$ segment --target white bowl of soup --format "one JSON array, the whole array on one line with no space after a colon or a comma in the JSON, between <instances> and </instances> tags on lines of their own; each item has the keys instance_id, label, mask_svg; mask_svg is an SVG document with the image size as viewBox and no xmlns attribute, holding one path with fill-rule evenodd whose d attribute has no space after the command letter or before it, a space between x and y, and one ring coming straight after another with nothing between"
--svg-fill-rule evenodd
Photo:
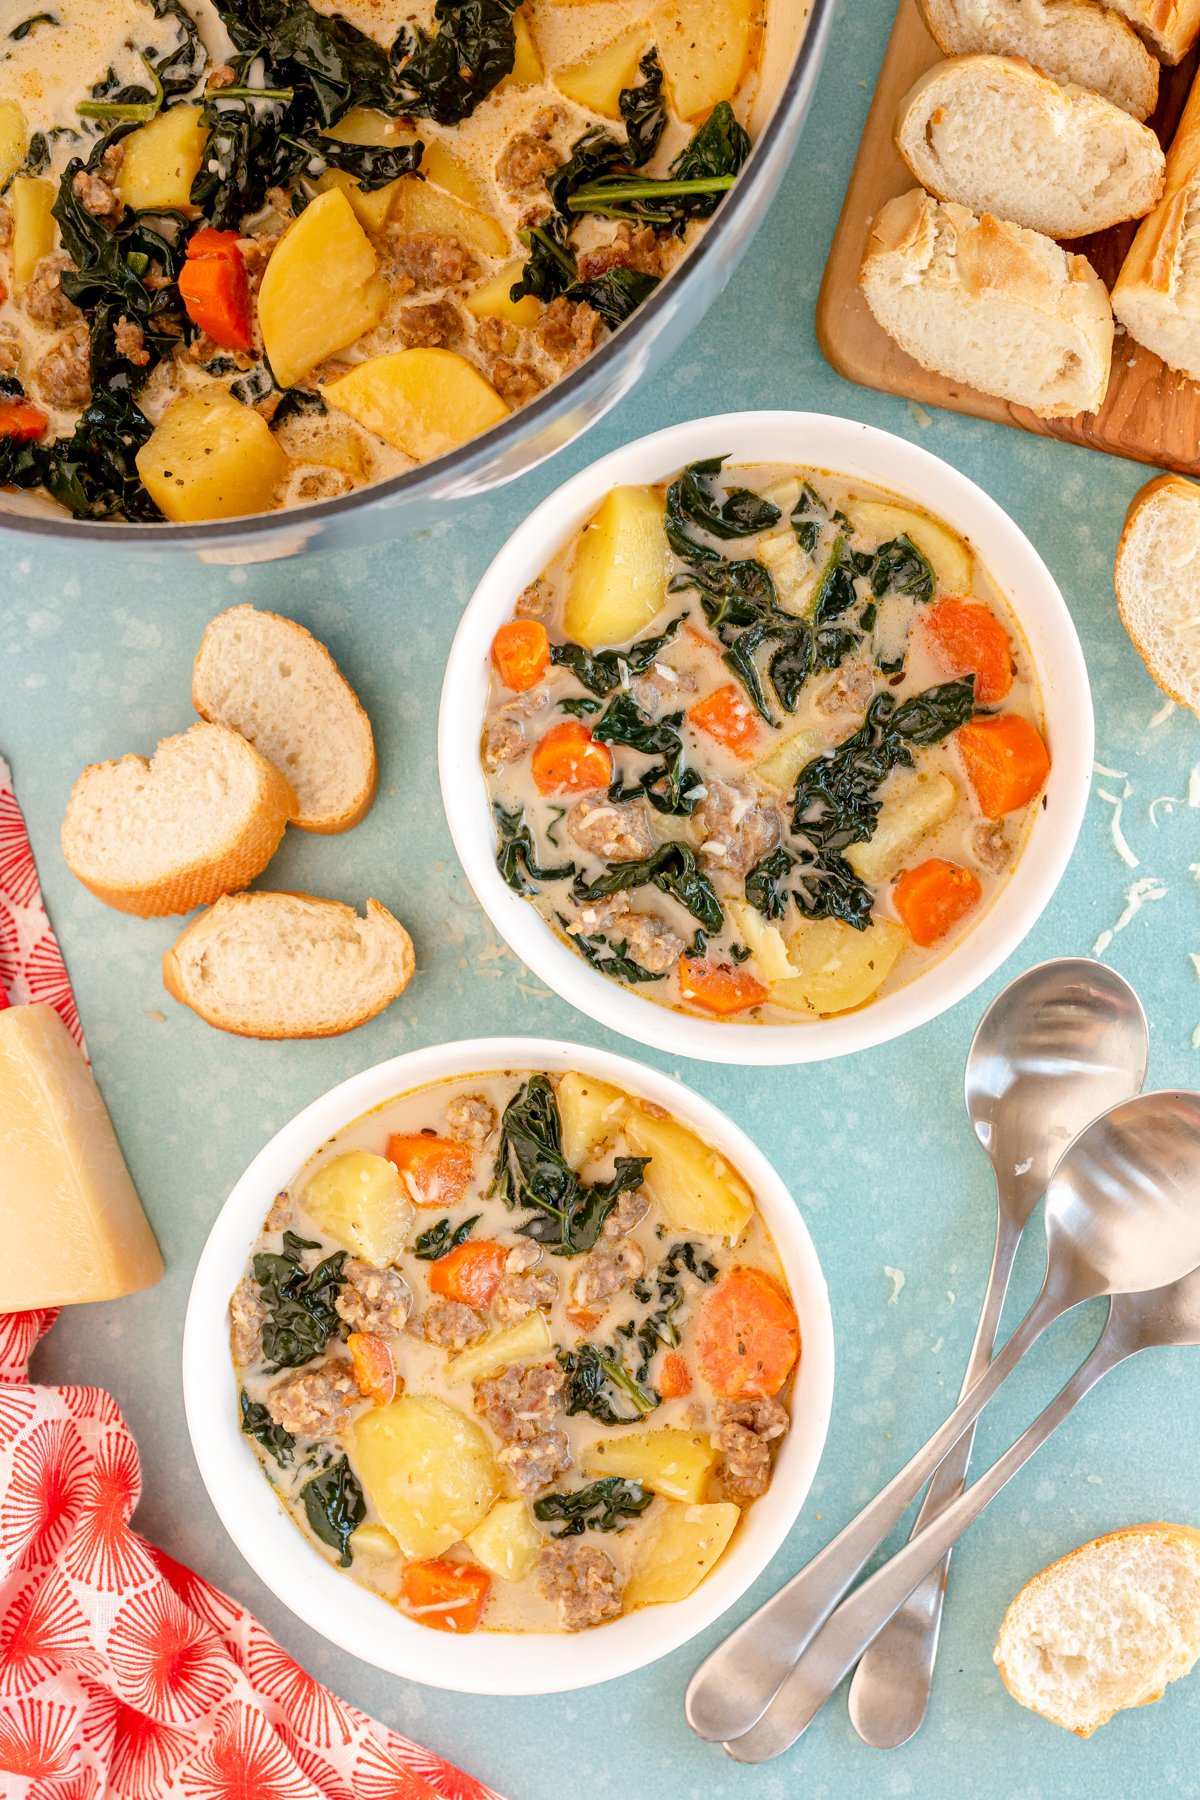
<instances>
[{"instance_id":1,"label":"white bowl of soup","mask_svg":"<svg viewBox=\"0 0 1200 1800\"><path fill-rule=\"evenodd\" d=\"M514 952L553 989L600 1023L670 1053L724 1062L768 1063L820 1060L885 1042L939 1015L986 979L1022 941L1052 896L1077 840L1092 771L1093 715L1083 654L1063 598L1036 550L994 501L958 471L904 440L849 420L780 412L729 415L676 426L615 451L552 494L514 533L481 580L451 649L443 690L438 746L443 800L460 860L483 907Z\"/></svg>"},{"instance_id":2,"label":"white bowl of soup","mask_svg":"<svg viewBox=\"0 0 1200 1800\"><path fill-rule=\"evenodd\" d=\"M207 1490L231 1537L266 1585L311 1627L366 1661L408 1678L465 1691L527 1694L578 1687L628 1672L683 1644L735 1602L765 1567L795 1521L818 1467L832 1403L833 1339L827 1292L811 1239L784 1182L746 1136L717 1109L678 1083L622 1057L565 1042L496 1037L412 1052L357 1075L306 1108L263 1149L233 1190L214 1226L194 1278L184 1336L184 1393L189 1432Z\"/></svg>"}]
</instances>

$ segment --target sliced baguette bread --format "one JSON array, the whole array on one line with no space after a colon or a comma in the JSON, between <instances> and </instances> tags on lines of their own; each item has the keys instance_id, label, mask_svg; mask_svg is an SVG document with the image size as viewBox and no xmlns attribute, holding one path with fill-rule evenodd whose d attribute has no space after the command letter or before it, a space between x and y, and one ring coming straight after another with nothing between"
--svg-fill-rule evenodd
<instances>
[{"instance_id":1,"label":"sliced baguette bread","mask_svg":"<svg viewBox=\"0 0 1200 1800\"><path fill-rule=\"evenodd\" d=\"M341 833L359 822L372 804L377 782L377 762L369 718L326 648L299 623L244 603L219 614L207 626L193 670L193 704L202 718L234 728L287 776L297 796L296 826L318 833Z\"/></svg>"},{"instance_id":2,"label":"sliced baguette bread","mask_svg":"<svg viewBox=\"0 0 1200 1800\"><path fill-rule=\"evenodd\" d=\"M87 767L79 777L70 797L61 835L64 856L74 875L100 899L120 910L145 917L182 913L250 883L267 865L297 807L294 792L284 775L236 732L220 724L198 723L183 733L161 740L150 761L136 754Z\"/></svg>"},{"instance_id":3,"label":"sliced baguette bread","mask_svg":"<svg viewBox=\"0 0 1200 1800\"><path fill-rule=\"evenodd\" d=\"M1162 193L1166 162L1157 136L1112 102L1079 86L1062 87L1021 59L983 54L950 58L930 69L914 86L901 105L896 128L896 143L913 176L933 195L1059 238L1075 238L1148 213Z\"/></svg>"},{"instance_id":4,"label":"sliced baguette bread","mask_svg":"<svg viewBox=\"0 0 1200 1800\"><path fill-rule=\"evenodd\" d=\"M1032 1578L1011 1603L1002 1623L993 1656L1010 1694L1023 1705L1084 1739L1121 1710L1159 1700L1167 1684L1189 1673L1200 1655L1200 1530L1156 1522L1114 1532L1079 1547Z\"/></svg>"},{"instance_id":5,"label":"sliced baguette bread","mask_svg":"<svg viewBox=\"0 0 1200 1800\"><path fill-rule=\"evenodd\" d=\"M1111 359L1113 324L1105 286L1083 256L1070 255L1046 237L951 203L941 204L917 188L890 201L874 219L860 273L861 289L878 323L923 367L1023 406L1044 417L1070 416L1097 408L1105 396Z\"/></svg>"},{"instance_id":6,"label":"sliced baguette bread","mask_svg":"<svg viewBox=\"0 0 1200 1800\"><path fill-rule=\"evenodd\" d=\"M1131 503L1120 539L1115 566L1115 583L1120 617L1153 678L1166 695L1200 715L1200 485L1173 475L1162 475L1144 486Z\"/></svg>"},{"instance_id":7,"label":"sliced baguette bread","mask_svg":"<svg viewBox=\"0 0 1200 1800\"><path fill-rule=\"evenodd\" d=\"M1193 45L1200 30L1200 0L1107 0L1114 10L1126 17L1163 63L1171 65L1179 63Z\"/></svg>"},{"instance_id":8,"label":"sliced baguette bread","mask_svg":"<svg viewBox=\"0 0 1200 1800\"><path fill-rule=\"evenodd\" d=\"M1021 56L1059 82L1078 84L1106 97L1142 121L1154 110L1158 98L1159 64L1126 21L1095 0L919 0L926 26L945 56L978 53Z\"/></svg>"},{"instance_id":9,"label":"sliced baguette bread","mask_svg":"<svg viewBox=\"0 0 1200 1800\"><path fill-rule=\"evenodd\" d=\"M1161 199L1139 228L1111 293L1113 310L1128 332L1172 368L1200 380L1200 86L1198 82L1192 89L1167 157L1165 188Z\"/></svg>"},{"instance_id":10,"label":"sliced baguette bread","mask_svg":"<svg viewBox=\"0 0 1200 1800\"><path fill-rule=\"evenodd\" d=\"M408 932L380 903L368 899L365 920L348 905L303 894L258 891L224 897L190 924L163 958L163 980L168 992L210 1024L236 1035L266 1039L326 1037L343 1033L373 1018L403 991L414 973L414 951Z\"/></svg>"}]
</instances>

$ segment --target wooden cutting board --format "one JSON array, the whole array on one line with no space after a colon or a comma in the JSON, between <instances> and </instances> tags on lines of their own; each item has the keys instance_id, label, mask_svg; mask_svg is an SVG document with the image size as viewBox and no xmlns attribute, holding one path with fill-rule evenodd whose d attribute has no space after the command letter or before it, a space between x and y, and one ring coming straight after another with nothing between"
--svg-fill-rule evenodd
<instances>
[{"instance_id":1,"label":"wooden cutting board","mask_svg":"<svg viewBox=\"0 0 1200 1800\"><path fill-rule=\"evenodd\" d=\"M826 359L845 378L926 405L943 407L1194 475L1200 475L1200 385L1180 376L1119 331L1106 401L1098 413L1045 421L1024 408L922 369L877 325L858 289L858 272L871 221L886 201L916 185L894 146L893 127L902 99L918 77L940 59L941 53L927 33L914 0L901 1L826 268L817 310L817 336ZM1164 69L1158 109L1150 122L1167 145L1185 103L1196 66L1195 55L1173 70ZM1111 286L1136 229L1136 221L1081 240L1076 245Z\"/></svg>"}]
</instances>

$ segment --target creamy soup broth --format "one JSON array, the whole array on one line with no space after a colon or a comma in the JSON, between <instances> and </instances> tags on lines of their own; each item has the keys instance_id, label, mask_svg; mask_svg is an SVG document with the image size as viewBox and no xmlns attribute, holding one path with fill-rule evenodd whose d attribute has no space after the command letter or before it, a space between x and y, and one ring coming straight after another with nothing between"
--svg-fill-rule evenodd
<instances>
[{"instance_id":1,"label":"creamy soup broth","mask_svg":"<svg viewBox=\"0 0 1200 1800\"><path fill-rule=\"evenodd\" d=\"M869 485L821 471L750 465L702 475L670 549L661 522L673 505L667 489L620 489L515 604L513 621L497 635L482 754L497 827L499 868L579 955L656 1003L710 1017L792 1024L851 1009L903 986L966 937L994 902L1021 856L1048 772L1038 680L1017 619L969 544L932 515ZM696 491L728 510L721 537L697 522Z\"/></svg>"},{"instance_id":2,"label":"creamy soup broth","mask_svg":"<svg viewBox=\"0 0 1200 1800\"><path fill-rule=\"evenodd\" d=\"M306 1165L272 1209L230 1310L244 1427L284 1507L323 1557L339 1560L326 1523L318 1536L304 1494L344 1457L360 1515L344 1543L350 1575L427 1625L471 1630L471 1616L425 1609L411 1587L450 1562L486 1588L478 1626L495 1631L581 1629L642 1605L685 1596L723 1551L745 1511L769 1485L773 1458L789 1425L788 1402L800 1338L777 1254L747 1186L721 1157L657 1109L596 1081L508 1073L473 1076L400 1097L343 1129ZM521 1235L530 1211L493 1191L503 1120L518 1117L531 1080L543 1087L567 1157L588 1186L612 1181L631 1157L647 1158L579 1254ZM279 1368L278 1303L259 1279L280 1265L256 1261L288 1250L284 1230L305 1241L304 1269L340 1257L332 1333L317 1353ZM600 1530L601 1508L570 1536L571 1517L539 1518L556 1496L575 1497L612 1471L632 1509ZM448 1265L467 1248L498 1260L471 1307L436 1291ZM602 1378L593 1411L567 1410L585 1388L562 1365L585 1344L598 1348L619 1378ZM392 1417L434 1403L436 1445L412 1428L372 1455L371 1434ZM722 1322L727 1296L748 1279L753 1287L742 1361L722 1347L740 1327ZM395 1375L372 1399L356 1364L366 1335ZM451 1145L448 1175L428 1174L405 1147L420 1133L436 1154ZM388 1502L388 1481L420 1487L421 1518ZM464 1434L482 1470L467 1481L451 1467ZM462 1245L435 1261L416 1253L461 1230ZM767 1363L755 1362L755 1320L766 1333ZM694 1541L680 1571L678 1542L690 1532ZM312 1346L286 1341L290 1356Z\"/></svg>"}]
</instances>

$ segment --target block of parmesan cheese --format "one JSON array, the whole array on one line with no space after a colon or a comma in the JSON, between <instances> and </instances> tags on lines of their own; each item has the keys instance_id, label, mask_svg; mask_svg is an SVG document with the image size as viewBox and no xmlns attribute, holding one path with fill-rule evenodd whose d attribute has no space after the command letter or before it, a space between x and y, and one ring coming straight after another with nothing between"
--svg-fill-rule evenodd
<instances>
[{"instance_id":1,"label":"block of parmesan cheese","mask_svg":"<svg viewBox=\"0 0 1200 1800\"><path fill-rule=\"evenodd\" d=\"M0 1312L112 1299L155 1283L163 1273L162 1259L122 1155L106 1107L88 1065L56 1012L49 1005L36 1004L0 1010Z\"/></svg>"}]
</instances>

